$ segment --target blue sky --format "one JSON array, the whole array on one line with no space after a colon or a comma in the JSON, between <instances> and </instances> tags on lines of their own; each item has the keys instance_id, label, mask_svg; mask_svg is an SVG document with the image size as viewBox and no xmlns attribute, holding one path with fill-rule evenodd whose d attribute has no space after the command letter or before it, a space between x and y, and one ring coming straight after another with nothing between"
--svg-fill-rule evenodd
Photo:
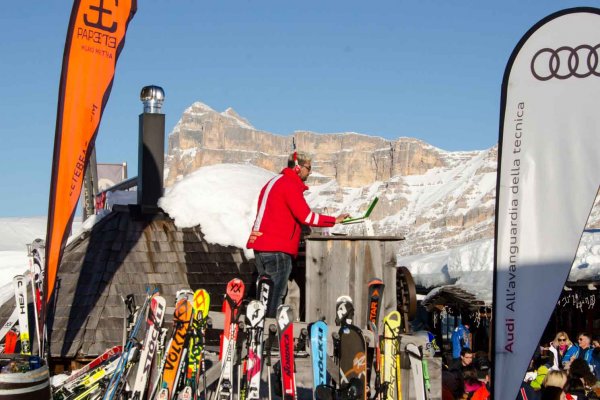
<instances>
[{"instance_id":1,"label":"blue sky","mask_svg":"<svg viewBox=\"0 0 600 400\"><path fill-rule=\"evenodd\" d=\"M544 16L564 8L599 4L591 1L582 2L545 0L488 2L478 1L327 1L255 0L251 1L139 0L137 13L129 27L125 47L118 62L113 89L103 117L96 145L98 162L128 162L130 176L137 175L137 143L140 88L149 84L161 85L165 91L166 128L169 133L186 107L199 100L219 111L232 107L259 129L285 135L299 129L325 133L351 131L391 138L412 136L447 150L468 150L489 148L497 142L501 80L508 57L523 34ZM2 27L0 77L3 100L0 109L0 163L2 194L0 198L0 216L46 215L47 209L59 80L66 32L71 6L69 1L6 2L0 15Z\"/></svg>"}]
</instances>

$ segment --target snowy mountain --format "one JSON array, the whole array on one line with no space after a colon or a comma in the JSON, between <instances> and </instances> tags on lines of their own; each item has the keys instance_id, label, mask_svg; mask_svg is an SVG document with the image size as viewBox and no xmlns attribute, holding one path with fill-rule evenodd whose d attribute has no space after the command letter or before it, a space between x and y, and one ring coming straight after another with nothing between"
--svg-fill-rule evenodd
<instances>
[{"instance_id":1,"label":"snowy mountain","mask_svg":"<svg viewBox=\"0 0 600 400\"><path fill-rule=\"evenodd\" d=\"M335 215L344 211L357 215L363 213L374 196L379 196L380 200L372 215L376 233L384 235L402 234L407 239L401 251L402 255L427 254L452 248L464 244L493 237L497 154L497 146L482 151L448 152L416 139L403 137L395 140L355 133L323 134L299 131L288 137L258 130L231 109L221 113L200 102L196 102L186 110L169 136L169 147L166 159L166 182L169 186L203 166L225 163L252 164L276 173L285 165L294 138L298 148L313 155L313 173L308 183L311 189L307 196L312 205L320 211ZM596 207L590 220L590 227L600 227L600 207ZM352 226L346 232L360 232L363 226Z\"/></svg>"}]
</instances>

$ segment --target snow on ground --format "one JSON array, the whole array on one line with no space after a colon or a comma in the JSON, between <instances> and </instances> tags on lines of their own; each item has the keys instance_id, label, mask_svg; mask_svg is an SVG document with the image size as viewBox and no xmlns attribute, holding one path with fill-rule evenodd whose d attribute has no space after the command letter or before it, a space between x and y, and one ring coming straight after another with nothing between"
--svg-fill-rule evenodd
<instances>
[{"instance_id":1,"label":"snow on ground","mask_svg":"<svg viewBox=\"0 0 600 400\"><path fill-rule=\"evenodd\" d=\"M0 252L11 250L26 253L26 245L30 243L37 238L45 238L46 234L46 217L30 217L28 218L0 218Z\"/></svg>"}]
</instances>

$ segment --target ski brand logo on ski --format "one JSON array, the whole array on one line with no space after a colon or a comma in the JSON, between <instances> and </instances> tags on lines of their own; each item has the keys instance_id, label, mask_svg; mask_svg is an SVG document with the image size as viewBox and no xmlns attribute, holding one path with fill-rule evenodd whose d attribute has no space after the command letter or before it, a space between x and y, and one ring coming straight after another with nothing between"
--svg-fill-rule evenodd
<instances>
[{"instance_id":1,"label":"ski brand logo on ski","mask_svg":"<svg viewBox=\"0 0 600 400\"><path fill-rule=\"evenodd\" d=\"M22 315L26 314L26 310L25 299L23 293L19 293L17 302L18 302L20 313ZM20 279L17 282L17 289L20 290L22 289L23 283Z\"/></svg>"},{"instance_id":2,"label":"ski brand logo on ski","mask_svg":"<svg viewBox=\"0 0 600 400\"><path fill-rule=\"evenodd\" d=\"M318 339L319 345L317 350L318 358L318 362L319 380L325 382L326 380L325 352L324 345L326 340L324 330L320 325L318 328Z\"/></svg>"},{"instance_id":3,"label":"ski brand logo on ski","mask_svg":"<svg viewBox=\"0 0 600 400\"><path fill-rule=\"evenodd\" d=\"M279 326L281 330L285 329L286 326L289 325L290 322L287 310L282 310L282 311L279 316L278 321Z\"/></svg>"},{"instance_id":4,"label":"ski brand logo on ski","mask_svg":"<svg viewBox=\"0 0 600 400\"><path fill-rule=\"evenodd\" d=\"M175 313L176 317L175 318L183 322L184 322L185 328L183 329L177 329L173 340L173 344L167 358L166 365L166 370L173 370L177 367L176 363L180 360L180 356L185 342L185 337L187 330L187 323L188 318L186 318L189 313L189 302L183 299L178 305L177 309Z\"/></svg>"},{"instance_id":5,"label":"ski brand logo on ski","mask_svg":"<svg viewBox=\"0 0 600 400\"><path fill-rule=\"evenodd\" d=\"M162 321L164 317L165 307L164 301L160 302L157 301L155 304L155 308L154 313L155 317L152 323L155 327L152 331L148 345L148 356L145 363L143 371L144 374L149 373L152 366L154 355L156 352L156 350L160 333L159 329L155 328L162 324Z\"/></svg>"},{"instance_id":6,"label":"ski brand logo on ski","mask_svg":"<svg viewBox=\"0 0 600 400\"><path fill-rule=\"evenodd\" d=\"M261 303L254 301L248 305L249 309L248 316L251 324L254 328L261 320L263 320L265 313L265 309L264 307Z\"/></svg>"},{"instance_id":7,"label":"ski brand logo on ski","mask_svg":"<svg viewBox=\"0 0 600 400\"><path fill-rule=\"evenodd\" d=\"M205 290L197 290L194 294L193 303L194 301L193 308L196 310L204 310L209 308L207 306L206 308L206 303L208 294ZM202 315L202 318L206 318L207 315Z\"/></svg>"},{"instance_id":8,"label":"ski brand logo on ski","mask_svg":"<svg viewBox=\"0 0 600 400\"><path fill-rule=\"evenodd\" d=\"M230 293L234 293L236 294L243 293L244 285L239 279L237 279L231 281L229 286L228 287Z\"/></svg>"},{"instance_id":9,"label":"ski brand logo on ski","mask_svg":"<svg viewBox=\"0 0 600 400\"><path fill-rule=\"evenodd\" d=\"M270 289L269 285L263 284L261 287L260 298L261 302L266 305L268 303L269 299Z\"/></svg>"},{"instance_id":10,"label":"ski brand logo on ski","mask_svg":"<svg viewBox=\"0 0 600 400\"><path fill-rule=\"evenodd\" d=\"M284 371L288 376L292 375L293 371L292 370L292 366L291 357L292 353L288 351L284 351L283 354L285 361L282 365ZM283 346L287 349L291 346L290 339L290 335L284 335L283 338Z\"/></svg>"}]
</instances>

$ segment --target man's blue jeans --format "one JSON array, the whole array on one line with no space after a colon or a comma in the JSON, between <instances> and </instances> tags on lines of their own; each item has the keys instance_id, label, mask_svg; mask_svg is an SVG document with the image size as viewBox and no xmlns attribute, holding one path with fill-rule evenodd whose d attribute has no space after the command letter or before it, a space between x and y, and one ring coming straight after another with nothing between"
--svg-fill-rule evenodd
<instances>
[{"instance_id":1,"label":"man's blue jeans","mask_svg":"<svg viewBox=\"0 0 600 400\"><path fill-rule=\"evenodd\" d=\"M255 260L257 269L260 274L268 274L274 283L274 289L269 304L266 315L268 317L275 317L278 306L283 303L283 299L287 293L287 287L288 281L292 268L292 257L288 254L280 252L255 252Z\"/></svg>"}]
</instances>

